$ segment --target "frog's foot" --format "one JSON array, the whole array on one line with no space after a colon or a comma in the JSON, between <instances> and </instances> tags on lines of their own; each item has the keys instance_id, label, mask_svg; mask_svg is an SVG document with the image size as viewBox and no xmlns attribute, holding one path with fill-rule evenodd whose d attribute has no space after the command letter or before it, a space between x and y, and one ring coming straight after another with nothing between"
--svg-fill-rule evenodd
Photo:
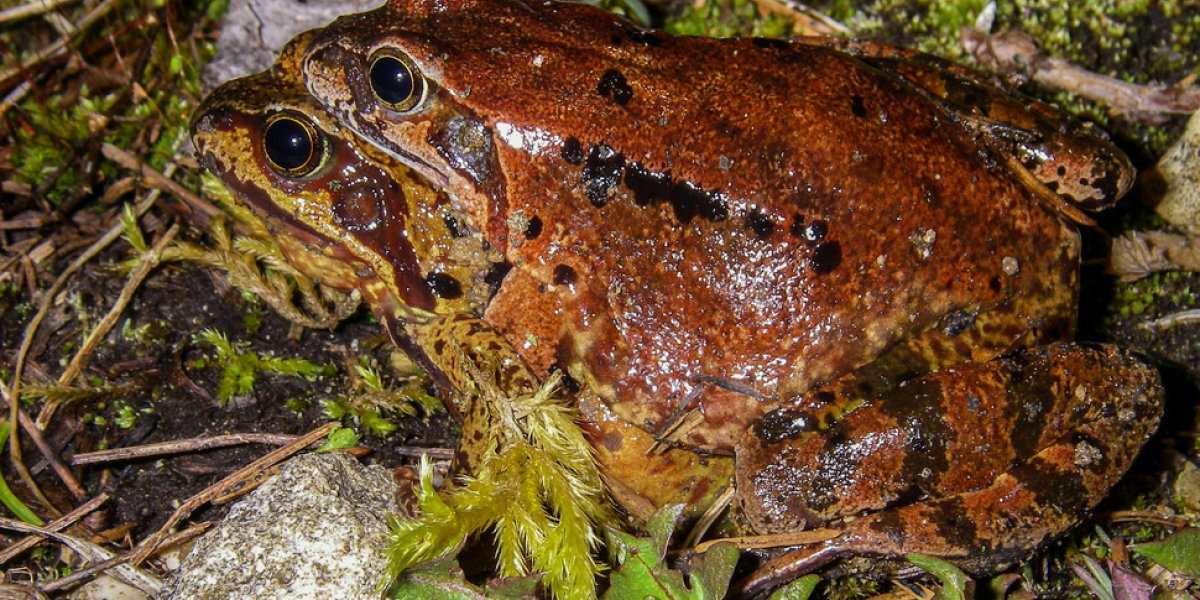
<instances>
[{"instance_id":1,"label":"frog's foot","mask_svg":"<svg viewBox=\"0 0 1200 600\"><path fill-rule=\"evenodd\" d=\"M777 532L781 523L796 528L823 522L844 532L838 537L770 562L748 579L744 590L753 594L847 556L895 559L914 553L945 559L974 574L993 572L1017 562L1073 526L1107 494L1155 428L1162 409L1162 391L1157 372L1116 347L1059 346L1015 353L987 363L962 365L917 379L853 412L827 433L767 444L744 437L739 448L737 481L746 518L762 533ZM761 453L768 450L775 458L768 465ZM858 516L834 526L843 517Z\"/></svg>"}]
</instances>

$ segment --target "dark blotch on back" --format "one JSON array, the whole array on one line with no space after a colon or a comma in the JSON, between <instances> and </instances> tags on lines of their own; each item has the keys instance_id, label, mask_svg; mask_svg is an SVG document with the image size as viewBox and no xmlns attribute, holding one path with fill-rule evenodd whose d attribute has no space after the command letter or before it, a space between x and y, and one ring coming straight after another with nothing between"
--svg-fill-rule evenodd
<instances>
[{"instance_id":1,"label":"dark blotch on back","mask_svg":"<svg viewBox=\"0 0 1200 600\"><path fill-rule=\"evenodd\" d=\"M818 274L827 274L837 268L840 264L842 256L839 242L834 241L819 244L813 252L811 259L811 265L814 271Z\"/></svg>"},{"instance_id":2,"label":"dark blotch on back","mask_svg":"<svg viewBox=\"0 0 1200 600\"><path fill-rule=\"evenodd\" d=\"M542 231L543 224L540 218L535 216L530 218L524 232L524 236L528 239L532 240L538 237Z\"/></svg>"},{"instance_id":3,"label":"dark blotch on back","mask_svg":"<svg viewBox=\"0 0 1200 600\"><path fill-rule=\"evenodd\" d=\"M603 74L597 86L597 92L600 96L611 99L612 101L621 106L625 106L633 97L633 91L622 73L614 69L610 69Z\"/></svg>"},{"instance_id":4,"label":"dark blotch on back","mask_svg":"<svg viewBox=\"0 0 1200 600\"><path fill-rule=\"evenodd\" d=\"M581 143L575 137L569 137L564 140L560 155L568 164L578 165L582 164L585 158Z\"/></svg>"},{"instance_id":5,"label":"dark blotch on back","mask_svg":"<svg viewBox=\"0 0 1200 600\"><path fill-rule=\"evenodd\" d=\"M592 205L598 208L603 207L611 198L619 182L625 166L624 156L605 144L599 144L592 147L588 155L582 171L582 181L588 198Z\"/></svg>"},{"instance_id":6,"label":"dark blotch on back","mask_svg":"<svg viewBox=\"0 0 1200 600\"><path fill-rule=\"evenodd\" d=\"M556 285L572 286L576 281L577 277L576 271L569 266L560 264L555 267L553 271L553 280Z\"/></svg>"},{"instance_id":7,"label":"dark blotch on back","mask_svg":"<svg viewBox=\"0 0 1200 600\"><path fill-rule=\"evenodd\" d=\"M854 116L862 118L867 116L867 111L864 102L863 97L855 94L851 99L851 109Z\"/></svg>"},{"instance_id":8,"label":"dark blotch on back","mask_svg":"<svg viewBox=\"0 0 1200 600\"><path fill-rule=\"evenodd\" d=\"M795 214L792 219L789 229L789 233L794 237L803 239L805 230L804 224L805 222L804 217L799 214Z\"/></svg>"},{"instance_id":9,"label":"dark blotch on back","mask_svg":"<svg viewBox=\"0 0 1200 600\"><path fill-rule=\"evenodd\" d=\"M759 240L766 240L774 231L775 225L769 216L763 213L759 209L755 209L748 213L746 218L747 224Z\"/></svg>"},{"instance_id":10,"label":"dark blotch on back","mask_svg":"<svg viewBox=\"0 0 1200 600\"><path fill-rule=\"evenodd\" d=\"M455 299L460 298L463 294L462 286L456 279L449 275L439 272L434 272L426 275L426 282L432 292L438 297L444 299Z\"/></svg>"},{"instance_id":11,"label":"dark blotch on back","mask_svg":"<svg viewBox=\"0 0 1200 600\"><path fill-rule=\"evenodd\" d=\"M697 216L713 221L721 221L728 217L728 209L724 200L720 194L705 191L686 182L674 182L669 174L650 172L639 163L631 163L625 171L624 184L633 193L635 202L640 206L647 206L661 202L671 203L675 217L682 223L687 223Z\"/></svg>"}]
</instances>

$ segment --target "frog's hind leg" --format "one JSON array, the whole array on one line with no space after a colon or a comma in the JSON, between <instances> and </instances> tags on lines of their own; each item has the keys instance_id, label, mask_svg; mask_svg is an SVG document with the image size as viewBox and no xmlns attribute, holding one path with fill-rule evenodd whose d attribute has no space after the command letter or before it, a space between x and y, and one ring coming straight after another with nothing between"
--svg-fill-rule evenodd
<instances>
[{"instance_id":1,"label":"frog's hind leg","mask_svg":"<svg viewBox=\"0 0 1200 600\"><path fill-rule=\"evenodd\" d=\"M1138 450L1157 426L1162 407L1162 388L1156 371L1115 347L1058 346L1021 352L983 364L965 365L920 378L850 415L836 440L821 436L824 449L804 470L827 470L812 483L828 486L838 470L848 483L835 493L868 495L856 509L870 513L833 527L843 531L838 537L768 562L743 583L743 590L752 594L845 557L862 557L869 561L895 559L914 553L945 559L974 574L992 573L1021 560L1074 525L1101 500L1130 465ZM895 434L905 442L893 448L875 447L851 457L846 449ZM1011 465L995 472L989 457L1011 455ZM807 496L810 515L822 508L821 491ZM1007 433L1003 439L988 431L994 420L1004 420ZM977 423L950 423L973 413L989 414ZM856 464L827 467L838 452ZM884 417L896 424L897 432L879 428ZM917 404L890 408L888 402L911 403L915 397ZM893 457L877 462L873 451ZM849 516L856 507L845 506L841 514ZM893 464L895 471L870 469ZM985 473L983 482L970 483L981 472ZM739 464L739 487L745 477Z\"/></svg>"}]
</instances>

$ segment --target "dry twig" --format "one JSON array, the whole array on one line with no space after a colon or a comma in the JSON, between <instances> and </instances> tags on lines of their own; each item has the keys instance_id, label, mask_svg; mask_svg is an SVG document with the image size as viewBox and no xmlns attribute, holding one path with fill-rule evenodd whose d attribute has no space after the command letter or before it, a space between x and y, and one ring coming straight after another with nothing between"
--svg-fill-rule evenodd
<instances>
[{"instance_id":1,"label":"dry twig","mask_svg":"<svg viewBox=\"0 0 1200 600\"><path fill-rule=\"evenodd\" d=\"M60 531L71 525L97 509L109 499L108 495L103 493L57 519L45 525L44 529L50 531ZM44 538L37 535L31 535L11 545L0 552L0 565L4 564L18 555L40 543Z\"/></svg>"},{"instance_id":2,"label":"dry twig","mask_svg":"<svg viewBox=\"0 0 1200 600\"><path fill-rule=\"evenodd\" d=\"M111 551L91 542L42 527L33 526L13 519L0 518L0 528L39 535L56 540L70 548L90 563L106 562L117 558L113 567L113 575L123 582L145 592L151 596L156 596L161 589L163 583L158 578L132 565L126 564Z\"/></svg>"},{"instance_id":3,"label":"dry twig","mask_svg":"<svg viewBox=\"0 0 1200 600\"><path fill-rule=\"evenodd\" d=\"M162 544L171 528L191 514L194 510L234 488L257 477L260 472L302 450L312 443L324 437L337 426L337 423L327 423L286 446L273 451L256 460L190 498L174 512L162 528L143 541L131 560L135 565L143 562Z\"/></svg>"},{"instance_id":4,"label":"dry twig","mask_svg":"<svg viewBox=\"0 0 1200 600\"><path fill-rule=\"evenodd\" d=\"M186 453L245 444L267 444L280 446L294 443L298 437L293 435L250 433L240 433L137 446L111 449L79 454L72 457L71 463L75 466L126 461L150 457Z\"/></svg>"},{"instance_id":5,"label":"dry twig","mask_svg":"<svg viewBox=\"0 0 1200 600\"><path fill-rule=\"evenodd\" d=\"M1048 56L1039 49L1031 36L1019 31L1007 31L992 35L972 28L962 28L960 38L965 49L988 69L1001 74L1025 77L1051 88L1065 90L1098 101L1131 118L1149 122L1160 122L1165 114L1186 114L1200 109L1200 87L1158 87L1138 85L1089 71L1066 60Z\"/></svg>"}]
</instances>

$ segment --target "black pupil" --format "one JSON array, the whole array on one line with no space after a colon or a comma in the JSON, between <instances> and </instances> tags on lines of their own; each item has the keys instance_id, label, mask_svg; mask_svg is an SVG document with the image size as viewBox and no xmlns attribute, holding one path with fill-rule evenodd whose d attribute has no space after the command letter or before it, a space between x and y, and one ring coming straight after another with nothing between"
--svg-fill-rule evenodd
<instances>
[{"instance_id":1,"label":"black pupil","mask_svg":"<svg viewBox=\"0 0 1200 600\"><path fill-rule=\"evenodd\" d=\"M383 56L376 60L371 67L370 76L371 84L378 97L389 104L401 104L409 100L414 91L414 84L412 72L405 63L398 59L388 56Z\"/></svg>"},{"instance_id":2,"label":"black pupil","mask_svg":"<svg viewBox=\"0 0 1200 600\"><path fill-rule=\"evenodd\" d=\"M269 158L278 166L288 171L300 169L308 163L312 156L314 148L308 129L298 122L289 118L283 118L275 121L269 125L265 133L265 148Z\"/></svg>"}]
</instances>

